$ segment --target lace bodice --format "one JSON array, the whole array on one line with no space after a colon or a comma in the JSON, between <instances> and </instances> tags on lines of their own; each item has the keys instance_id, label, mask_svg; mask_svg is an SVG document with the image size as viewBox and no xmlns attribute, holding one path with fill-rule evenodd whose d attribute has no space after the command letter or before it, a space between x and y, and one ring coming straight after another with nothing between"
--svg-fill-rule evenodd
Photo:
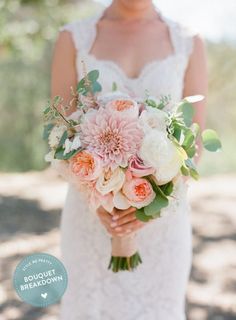
<instances>
[{"instance_id":1,"label":"lace bodice","mask_svg":"<svg viewBox=\"0 0 236 320\"><path fill-rule=\"evenodd\" d=\"M71 32L77 53L76 65L77 69L78 81L83 70L82 61L84 61L88 71L99 68L100 74L99 82L102 84L103 92L111 91L113 81L117 84L119 90L125 92L130 92L137 96L144 95L146 88L152 96L168 95L171 94L172 101L179 101L182 97L184 75L188 64L189 57L192 51L193 45L193 39L194 31L166 17L158 10L160 17L168 25L170 37L174 50L174 52L163 59L156 59L146 64L141 71L138 77L134 78L128 77L118 64L110 60L98 59L90 52L96 37L97 27L97 23L103 14L103 11L91 17L81 20L73 21L61 27L60 31L66 30Z\"/></svg>"},{"instance_id":2,"label":"lace bodice","mask_svg":"<svg viewBox=\"0 0 236 320\"><path fill-rule=\"evenodd\" d=\"M74 187L70 184L62 214L61 229L61 237L62 259L68 272L69 278L68 288L63 298L61 311L60 320L135 320L185 320L184 307L185 295L191 263L191 226L189 220L189 213L190 207L187 200L187 185L180 180L176 186L175 198L170 201L170 206L164 209L162 218L154 220L151 224L140 229L138 233L138 247L144 263L133 273L125 272L115 274L107 270L111 249L110 237L96 215L88 211L88 207ZM101 72L99 80L104 92L111 91L112 82L116 82L119 90L133 93L137 96L144 95L146 88L152 96L171 95L172 99L177 101L182 98L184 76L193 47L193 32L176 22L161 15L168 25L172 42L174 49L174 53L164 59L153 61L144 66L139 76L133 79L126 76L124 72L116 63L106 60L99 60L93 55L89 53L96 36L96 26L103 12L89 18L71 22L61 27L60 31L66 30L71 32L77 52L76 64L78 73L78 81L82 70L81 60L85 61L87 70L97 69Z\"/></svg>"}]
</instances>

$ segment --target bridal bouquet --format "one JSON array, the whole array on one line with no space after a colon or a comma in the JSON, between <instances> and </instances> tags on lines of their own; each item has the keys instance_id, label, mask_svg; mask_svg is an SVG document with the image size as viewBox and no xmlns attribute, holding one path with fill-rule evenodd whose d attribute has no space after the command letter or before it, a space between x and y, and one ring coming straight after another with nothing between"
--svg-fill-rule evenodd
<instances>
[{"instance_id":1,"label":"bridal bouquet","mask_svg":"<svg viewBox=\"0 0 236 320\"><path fill-rule=\"evenodd\" d=\"M71 106L73 101L78 109L69 116L66 116L66 111L69 107L62 104L62 99L58 96L48 103L44 111L44 138L48 140L50 151L44 158L68 181L74 184L86 198L90 207L95 211L101 204L108 212L112 212L113 208L124 209L135 206L137 219L146 222L161 216L161 210L169 205L169 201L172 196L174 187L179 176L190 176L197 180L198 174L193 160L197 147L196 143L198 136L207 150L216 151L222 147L215 130L207 129L201 132L198 124L192 121L194 110L191 102L202 100L203 96L192 96L172 105L169 112L167 106L171 104L170 97L153 98L147 94L143 99L130 97L129 95L116 90L115 85L110 93L100 94L101 86L98 81L99 74L98 70L92 70L78 83L76 92L72 92ZM112 254L108 268L115 272L122 270L134 270L142 261L135 240L135 232L121 237L112 237Z\"/></svg>"}]
</instances>

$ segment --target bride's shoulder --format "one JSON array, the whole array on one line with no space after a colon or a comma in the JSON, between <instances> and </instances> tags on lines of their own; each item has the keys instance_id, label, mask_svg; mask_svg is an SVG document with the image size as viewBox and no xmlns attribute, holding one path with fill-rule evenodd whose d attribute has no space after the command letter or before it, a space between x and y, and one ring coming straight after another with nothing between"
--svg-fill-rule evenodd
<instances>
[{"instance_id":1,"label":"bride's shoulder","mask_svg":"<svg viewBox=\"0 0 236 320\"><path fill-rule=\"evenodd\" d=\"M199 31L195 28L192 26L185 24L187 23L181 22L171 18L167 18L172 26L177 36L178 36L184 39L189 38L200 35Z\"/></svg>"},{"instance_id":2,"label":"bride's shoulder","mask_svg":"<svg viewBox=\"0 0 236 320\"><path fill-rule=\"evenodd\" d=\"M86 17L78 19L75 19L60 26L59 29L59 34L63 33L64 31L68 31L71 35L76 49L80 49L86 46L88 41L90 41L90 36L93 32L93 21L95 18L95 14L94 16Z\"/></svg>"},{"instance_id":3,"label":"bride's shoulder","mask_svg":"<svg viewBox=\"0 0 236 320\"><path fill-rule=\"evenodd\" d=\"M73 20L61 25L59 28L59 31L75 31L77 29L89 24L93 17L83 17L85 18L75 19Z\"/></svg>"},{"instance_id":4,"label":"bride's shoulder","mask_svg":"<svg viewBox=\"0 0 236 320\"><path fill-rule=\"evenodd\" d=\"M170 18L167 18L171 27L173 31L173 36L175 39L176 46L182 51L185 51L186 54L190 54L192 51L194 47L204 46L205 41L203 37L197 28L195 28L184 23Z\"/></svg>"}]
</instances>

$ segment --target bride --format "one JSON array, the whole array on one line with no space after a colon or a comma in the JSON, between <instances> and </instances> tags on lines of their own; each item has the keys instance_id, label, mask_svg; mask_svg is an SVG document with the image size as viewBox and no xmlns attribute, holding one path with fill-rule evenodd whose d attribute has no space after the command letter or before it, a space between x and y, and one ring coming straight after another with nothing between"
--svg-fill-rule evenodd
<instances>
[{"instance_id":1,"label":"bride","mask_svg":"<svg viewBox=\"0 0 236 320\"><path fill-rule=\"evenodd\" d=\"M61 301L60 320L185 320L185 297L191 265L192 254L190 212L190 206L187 196L187 182L181 179L177 192L177 197L168 208L163 209L163 216L147 224L136 219L134 209L119 211L114 210L112 216L100 206L97 212L91 213L77 190L69 183L61 220L61 241L62 259L68 272L68 288ZM151 0L114 0L109 7L89 18L64 24L60 29L54 50L52 65L51 96L61 95L66 103L71 99L70 92L71 85L75 88L78 81L83 75L84 64L88 70L98 69L100 73L100 82L105 93L111 91L111 86L114 81L119 90L138 96L144 96L146 88L152 96L171 95L172 101L179 101L182 97L198 94L207 95L207 72L204 42L201 37L179 23L164 16L154 5ZM137 232L139 251L144 262L132 272L124 271L115 274L107 268L110 259L111 245L111 235L123 236L133 231ZM195 120L203 128L205 119L205 100L195 103ZM77 109L73 104L67 116ZM201 151L199 147L198 159Z\"/></svg>"}]
</instances>

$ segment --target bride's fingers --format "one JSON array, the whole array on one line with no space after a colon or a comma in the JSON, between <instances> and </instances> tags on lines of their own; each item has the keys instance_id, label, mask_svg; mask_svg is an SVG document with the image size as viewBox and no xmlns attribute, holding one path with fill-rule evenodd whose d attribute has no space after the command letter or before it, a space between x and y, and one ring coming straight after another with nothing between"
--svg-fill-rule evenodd
<instances>
[{"instance_id":1,"label":"bride's fingers","mask_svg":"<svg viewBox=\"0 0 236 320\"><path fill-rule=\"evenodd\" d=\"M125 216L131 213L136 211L136 208L132 207L129 208L125 210L121 210L114 208L112 212L112 220L116 220Z\"/></svg>"},{"instance_id":2,"label":"bride's fingers","mask_svg":"<svg viewBox=\"0 0 236 320\"><path fill-rule=\"evenodd\" d=\"M137 220L136 215L135 217L135 212L131 212L133 213L130 213L124 216L120 217L119 218L119 219L112 221L111 226L112 227L122 226L122 225L132 221Z\"/></svg>"},{"instance_id":3,"label":"bride's fingers","mask_svg":"<svg viewBox=\"0 0 236 320\"><path fill-rule=\"evenodd\" d=\"M121 233L127 233L135 231L141 228L146 225L146 222L142 222L142 221L136 219L136 220L130 222L122 225L123 226L119 226L113 230L118 231Z\"/></svg>"},{"instance_id":4,"label":"bride's fingers","mask_svg":"<svg viewBox=\"0 0 236 320\"><path fill-rule=\"evenodd\" d=\"M111 218L112 218L111 214L104 210L97 210L97 215L99 216L100 220L101 220L110 225L112 222Z\"/></svg>"}]
</instances>

